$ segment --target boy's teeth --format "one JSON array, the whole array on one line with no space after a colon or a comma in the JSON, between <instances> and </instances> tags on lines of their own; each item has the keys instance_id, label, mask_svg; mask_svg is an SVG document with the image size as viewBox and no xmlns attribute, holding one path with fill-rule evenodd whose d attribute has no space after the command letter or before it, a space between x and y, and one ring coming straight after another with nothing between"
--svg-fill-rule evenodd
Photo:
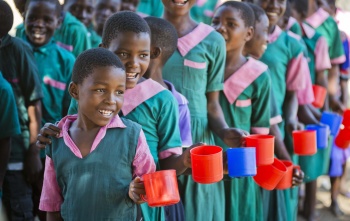
<instances>
[{"instance_id":1,"label":"boy's teeth","mask_svg":"<svg viewBox=\"0 0 350 221\"><path fill-rule=\"evenodd\" d=\"M136 77L137 73L127 73L126 77L129 79L134 78Z\"/></svg>"},{"instance_id":2,"label":"boy's teeth","mask_svg":"<svg viewBox=\"0 0 350 221\"><path fill-rule=\"evenodd\" d=\"M176 5L180 5L180 6L184 5L189 1L187 0L173 0L173 1Z\"/></svg>"},{"instance_id":3,"label":"boy's teeth","mask_svg":"<svg viewBox=\"0 0 350 221\"><path fill-rule=\"evenodd\" d=\"M99 110L99 111L102 115L109 116L111 115L113 111L105 110Z\"/></svg>"}]
</instances>

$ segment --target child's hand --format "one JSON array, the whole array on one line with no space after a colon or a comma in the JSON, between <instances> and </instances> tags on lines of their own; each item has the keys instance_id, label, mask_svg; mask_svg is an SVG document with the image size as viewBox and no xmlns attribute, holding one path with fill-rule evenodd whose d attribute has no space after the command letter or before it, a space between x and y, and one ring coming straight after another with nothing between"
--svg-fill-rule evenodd
<instances>
[{"instance_id":1,"label":"child's hand","mask_svg":"<svg viewBox=\"0 0 350 221\"><path fill-rule=\"evenodd\" d=\"M221 136L224 143L230 147L241 147L245 139L243 138L249 135L250 134L246 131L240 129L234 128L226 128L221 131Z\"/></svg>"},{"instance_id":2,"label":"child's hand","mask_svg":"<svg viewBox=\"0 0 350 221\"><path fill-rule=\"evenodd\" d=\"M42 149L44 149L46 146L47 145L51 144L51 139L48 137L58 137L60 133L61 129L56 126L55 125L50 123L46 123L40 131L37 137L37 139L36 146Z\"/></svg>"},{"instance_id":3,"label":"child's hand","mask_svg":"<svg viewBox=\"0 0 350 221\"><path fill-rule=\"evenodd\" d=\"M194 148L195 147L201 146L203 145L207 145L204 143L198 143L194 144L187 148L186 149L183 153L182 155L183 159L183 163L185 167L190 168L192 167L191 163L191 159L190 150Z\"/></svg>"},{"instance_id":4,"label":"child's hand","mask_svg":"<svg viewBox=\"0 0 350 221\"><path fill-rule=\"evenodd\" d=\"M303 182L304 176L304 172L300 169L293 169L293 175L292 186L295 187L293 186L298 186L302 184Z\"/></svg>"},{"instance_id":5,"label":"child's hand","mask_svg":"<svg viewBox=\"0 0 350 221\"><path fill-rule=\"evenodd\" d=\"M290 134L292 134L292 132L298 130L302 130L304 129L304 125L298 121L296 120L292 120L294 121L288 121L286 127L287 125L287 129Z\"/></svg>"},{"instance_id":6,"label":"child's hand","mask_svg":"<svg viewBox=\"0 0 350 221\"><path fill-rule=\"evenodd\" d=\"M146 194L143 182L142 182L140 177L136 177L130 184L129 186L129 190L128 194L131 199L137 204L141 204L145 202L146 201L143 201L140 195L144 195Z\"/></svg>"},{"instance_id":7,"label":"child's hand","mask_svg":"<svg viewBox=\"0 0 350 221\"><path fill-rule=\"evenodd\" d=\"M228 174L228 164L227 153L225 150L223 153L223 174Z\"/></svg>"}]
</instances>

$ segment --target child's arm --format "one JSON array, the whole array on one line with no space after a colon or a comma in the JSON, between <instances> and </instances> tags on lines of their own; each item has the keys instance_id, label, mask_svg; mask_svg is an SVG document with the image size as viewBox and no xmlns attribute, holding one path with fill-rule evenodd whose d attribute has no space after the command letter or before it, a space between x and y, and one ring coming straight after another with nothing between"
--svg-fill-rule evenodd
<instances>
[{"instance_id":1,"label":"child's arm","mask_svg":"<svg viewBox=\"0 0 350 221\"><path fill-rule=\"evenodd\" d=\"M58 137L61 131L62 130L55 125L51 123L46 123L41 129L37 137L36 146L42 149L44 149L46 146L47 145L51 144L51 140L50 137Z\"/></svg>"},{"instance_id":2,"label":"child's arm","mask_svg":"<svg viewBox=\"0 0 350 221\"><path fill-rule=\"evenodd\" d=\"M275 147L274 152L278 159L282 159L286 160L291 161L291 158L284 143L278 124L272 124L270 127L270 135L276 136L275 137Z\"/></svg>"},{"instance_id":3,"label":"child's arm","mask_svg":"<svg viewBox=\"0 0 350 221\"><path fill-rule=\"evenodd\" d=\"M141 195L145 195L146 194L144 185L140 178L141 177L137 177L130 183L129 187L128 196L137 204L141 204L145 202L141 197Z\"/></svg>"},{"instance_id":4,"label":"child's arm","mask_svg":"<svg viewBox=\"0 0 350 221\"><path fill-rule=\"evenodd\" d=\"M62 216L61 218L60 212L47 212L47 217L46 215L47 221L63 221Z\"/></svg>"}]
</instances>

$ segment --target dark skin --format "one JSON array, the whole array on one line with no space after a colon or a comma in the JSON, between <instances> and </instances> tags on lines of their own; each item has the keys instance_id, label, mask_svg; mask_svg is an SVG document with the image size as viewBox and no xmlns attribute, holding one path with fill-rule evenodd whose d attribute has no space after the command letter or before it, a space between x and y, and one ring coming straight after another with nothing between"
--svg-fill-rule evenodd
<instances>
[{"instance_id":1,"label":"dark skin","mask_svg":"<svg viewBox=\"0 0 350 221\"><path fill-rule=\"evenodd\" d=\"M104 23L105 23L108 18L113 14L121 10L121 0L97 0L96 2L95 9L92 22L94 26L94 28L98 35L102 36Z\"/></svg>"},{"instance_id":2,"label":"dark skin","mask_svg":"<svg viewBox=\"0 0 350 221\"><path fill-rule=\"evenodd\" d=\"M90 25L92 21L94 10L95 0L67 0L66 2L65 0L64 9L66 11L68 11L86 26L86 27Z\"/></svg>"},{"instance_id":3,"label":"dark skin","mask_svg":"<svg viewBox=\"0 0 350 221\"><path fill-rule=\"evenodd\" d=\"M136 12L137 7L139 3L139 0L122 0L121 11L131 11Z\"/></svg>"},{"instance_id":4,"label":"dark skin","mask_svg":"<svg viewBox=\"0 0 350 221\"><path fill-rule=\"evenodd\" d=\"M10 156L11 144L11 137L7 137L0 139L0 191L2 188L4 178L7 168L8 161Z\"/></svg>"}]
</instances>

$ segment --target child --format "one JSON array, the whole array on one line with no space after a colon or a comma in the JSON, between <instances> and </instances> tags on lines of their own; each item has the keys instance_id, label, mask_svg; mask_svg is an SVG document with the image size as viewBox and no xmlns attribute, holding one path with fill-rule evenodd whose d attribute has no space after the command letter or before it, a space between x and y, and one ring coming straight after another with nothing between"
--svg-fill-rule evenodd
<instances>
[{"instance_id":1,"label":"child","mask_svg":"<svg viewBox=\"0 0 350 221\"><path fill-rule=\"evenodd\" d=\"M123 104L126 78L125 69L118 57L106 49L99 48L85 51L78 57L73 69L72 81L69 87L69 91L72 97L77 100L79 108L78 115L64 117L57 125L63 130L58 138L52 139L52 143L46 150L47 155L46 160L45 177L40 205L40 209L48 212L48 220L61 218L68 221L73 218L79 220L96 220L109 219L136 220L136 208L134 203L141 203L140 194L145 194L144 187L140 179L143 174L155 172L155 166L143 133L139 125L128 120L119 118L118 114Z\"/></svg>"},{"instance_id":2,"label":"child","mask_svg":"<svg viewBox=\"0 0 350 221\"><path fill-rule=\"evenodd\" d=\"M179 116L179 125L182 144L183 147L189 147L192 143L191 129L190 118L190 113L188 107L188 102L186 98L181 94L177 92L173 84L169 81L163 80L162 73L162 69L164 65L171 55L173 54L177 47L177 39L178 41L177 33L174 27L168 22L163 19L152 17L146 17L145 19L149 26L152 34L151 37L151 57L150 64L144 76L146 78L150 78L154 80L170 91L176 99L178 104ZM166 221L180 221L185 219L184 214L184 209L181 200L179 203L174 205L165 207Z\"/></svg>"},{"instance_id":3,"label":"child","mask_svg":"<svg viewBox=\"0 0 350 221\"><path fill-rule=\"evenodd\" d=\"M137 6L138 8L139 0L122 0L121 10L124 11L129 11L136 12ZM148 16L148 15L141 13L139 14L143 15L145 15L141 17L144 17ZM160 5L162 4L157 4Z\"/></svg>"},{"instance_id":4,"label":"child","mask_svg":"<svg viewBox=\"0 0 350 221\"><path fill-rule=\"evenodd\" d=\"M268 134L270 125L270 78L267 72L267 66L261 62L254 59L244 57L242 53L245 43L253 37L254 33L254 12L246 3L229 1L218 7L214 14L212 25L224 38L226 42L226 57L224 90L220 94L220 104L223 110L226 121L230 127L235 127L258 134ZM254 181L252 177L237 179L231 179L225 182L225 220L263 220L262 202L260 190ZM216 137L215 143L227 150L229 147Z\"/></svg>"},{"instance_id":5,"label":"child","mask_svg":"<svg viewBox=\"0 0 350 221\"><path fill-rule=\"evenodd\" d=\"M96 3L92 22L93 24L94 29L99 36L102 36L104 24L111 15L121 10L121 0L98 0ZM92 43L92 47L98 47L98 44L101 43L101 38L97 45L93 44Z\"/></svg>"},{"instance_id":6,"label":"child","mask_svg":"<svg viewBox=\"0 0 350 221\"><path fill-rule=\"evenodd\" d=\"M193 19L198 22L202 22L208 24L210 24L211 23L214 12L215 9L225 1L221 0L204 0L202 1L197 1L195 5L191 10L190 12Z\"/></svg>"},{"instance_id":7,"label":"child","mask_svg":"<svg viewBox=\"0 0 350 221\"><path fill-rule=\"evenodd\" d=\"M204 142L208 144L214 144L212 131L218 135L228 146L235 147L240 145L241 138L244 133L242 130L229 128L225 121L219 102L219 91L223 89L224 64L225 60L225 43L223 38L211 27L202 23L197 24L190 16L190 10L196 2L195 0L189 0L179 4L169 0L163 0L164 8L164 18L174 25L177 31L179 37L178 44L178 50L173 54L165 65L163 71L163 78L173 83L179 92L183 94L189 101L189 107L191 115L191 130L194 143L199 142ZM224 193L223 182L207 185L201 185L192 181L192 176L182 176L180 179L180 192L185 208L185 212L186 220L224 220ZM206 208L205 212L202 208Z\"/></svg>"},{"instance_id":8,"label":"child","mask_svg":"<svg viewBox=\"0 0 350 221\"><path fill-rule=\"evenodd\" d=\"M15 96L20 126L21 130L21 134L12 136L11 153L3 185L3 205L10 220L22 220L24 216L33 219L33 213L32 190L31 184L37 181L37 178L40 173L42 167L39 155L39 149L35 146L35 142L41 122L41 103L42 93L38 76L38 72L32 52L28 44L17 38L13 38L8 34L13 24L13 15L10 7L6 2L1 0L0 3L0 26L0 70L5 78L11 85Z\"/></svg>"}]
</instances>

